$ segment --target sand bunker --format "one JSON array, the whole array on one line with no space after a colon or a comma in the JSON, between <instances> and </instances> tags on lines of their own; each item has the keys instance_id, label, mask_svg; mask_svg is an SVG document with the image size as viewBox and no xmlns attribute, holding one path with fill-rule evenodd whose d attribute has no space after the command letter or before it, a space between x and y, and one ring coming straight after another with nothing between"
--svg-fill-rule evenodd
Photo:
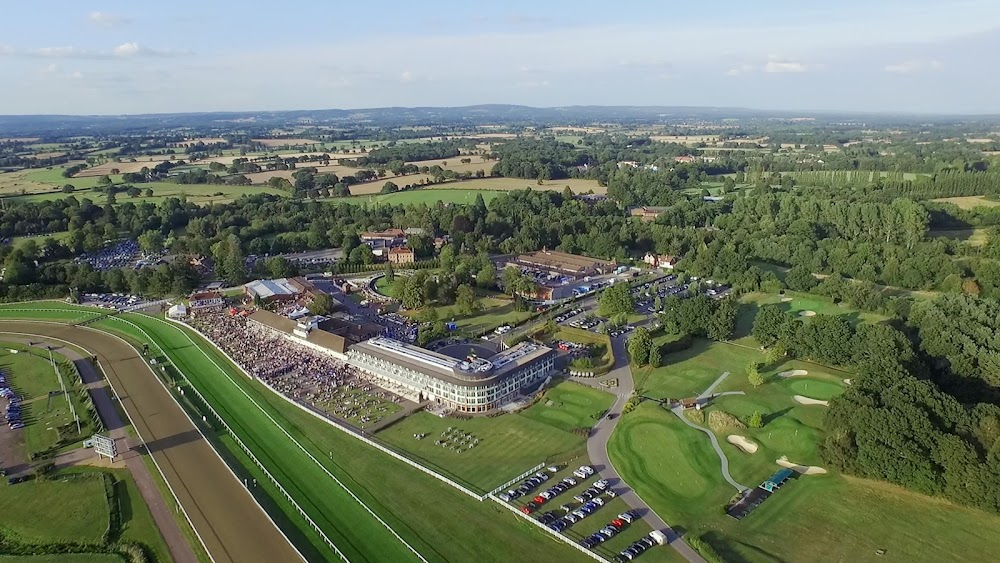
<instances>
[{"instance_id":1,"label":"sand bunker","mask_svg":"<svg viewBox=\"0 0 1000 563\"><path fill-rule=\"evenodd\" d=\"M804 317L812 317L816 315L816 312L811 310L804 310L799 312L799 316Z\"/></svg>"},{"instance_id":2,"label":"sand bunker","mask_svg":"<svg viewBox=\"0 0 1000 563\"><path fill-rule=\"evenodd\" d=\"M828 406L830 401L815 399L799 395L795 395L794 398L798 403L805 405L817 405Z\"/></svg>"},{"instance_id":3,"label":"sand bunker","mask_svg":"<svg viewBox=\"0 0 1000 563\"><path fill-rule=\"evenodd\" d=\"M758 450L758 445L744 437L739 435L729 435L726 440L746 453L753 454Z\"/></svg>"},{"instance_id":4,"label":"sand bunker","mask_svg":"<svg viewBox=\"0 0 1000 563\"><path fill-rule=\"evenodd\" d=\"M805 466L789 462L785 456L783 456L775 462L780 466L791 469L803 475L822 475L827 473L827 470L821 467L815 466Z\"/></svg>"},{"instance_id":5,"label":"sand bunker","mask_svg":"<svg viewBox=\"0 0 1000 563\"><path fill-rule=\"evenodd\" d=\"M790 297L782 297L780 301L784 303L790 302L794 299Z\"/></svg>"},{"instance_id":6,"label":"sand bunker","mask_svg":"<svg viewBox=\"0 0 1000 563\"><path fill-rule=\"evenodd\" d=\"M808 375L808 371L799 369L797 370L792 370L784 371L777 374L781 378L785 378Z\"/></svg>"},{"instance_id":7,"label":"sand bunker","mask_svg":"<svg viewBox=\"0 0 1000 563\"><path fill-rule=\"evenodd\" d=\"M842 381L847 385L852 385L852 379L848 378L846 378Z\"/></svg>"}]
</instances>

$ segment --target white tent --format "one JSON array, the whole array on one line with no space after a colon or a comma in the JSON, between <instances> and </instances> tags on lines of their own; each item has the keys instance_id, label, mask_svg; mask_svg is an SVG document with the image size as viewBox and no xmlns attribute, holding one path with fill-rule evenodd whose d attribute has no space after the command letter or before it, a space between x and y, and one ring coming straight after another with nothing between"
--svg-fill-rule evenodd
<instances>
[{"instance_id":1,"label":"white tent","mask_svg":"<svg viewBox=\"0 0 1000 563\"><path fill-rule=\"evenodd\" d=\"M169 308L168 313L169 318L178 318L186 316L188 312L187 306L183 304L176 304Z\"/></svg>"}]
</instances>

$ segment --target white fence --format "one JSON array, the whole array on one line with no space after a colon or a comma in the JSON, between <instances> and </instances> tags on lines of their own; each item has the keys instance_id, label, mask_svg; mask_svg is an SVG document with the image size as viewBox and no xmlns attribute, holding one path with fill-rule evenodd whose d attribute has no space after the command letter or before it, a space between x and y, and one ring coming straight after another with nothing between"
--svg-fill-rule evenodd
<instances>
[{"instance_id":1,"label":"white fence","mask_svg":"<svg viewBox=\"0 0 1000 563\"><path fill-rule=\"evenodd\" d=\"M535 519L521 512L512 505L502 501L490 493L489 498L490 498L513 513L538 527L559 540L566 543L595 560L604 563L610 563L607 559L603 558L599 554L587 549L560 533L554 531L539 522Z\"/></svg>"},{"instance_id":2,"label":"white fence","mask_svg":"<svg viewBox=\"0 0 1000 563\"><path fill-rule=\"evenodd\" d=\"M292 497L282 485L258 459L226 422L214 409L211 405L187 378L181 370L175 369L191 391L200 399L203 405L220 423L244 452L282 494L300 515L321 538L339 557L343 561L349 563L348 559L322 530L309 516ZM119 321L130 326L141 333L144 337L158 349L164 358L169 359L164 350L141 328L128 320L113 316L114 321Z\"/></svg>"},{"instance_id":3,"label":"white fence","mask_svg":"<svg viewBox=\"0 0 1000 563\"><path fill-rule=\"evenodd\" d=\"M510 486L531 474L535 473L540 469L546 465L543 463L541 463L536 466L526 471L520 475L497 487L488 493L488 495L492 495Z\"/></svg>"}]
</instances>

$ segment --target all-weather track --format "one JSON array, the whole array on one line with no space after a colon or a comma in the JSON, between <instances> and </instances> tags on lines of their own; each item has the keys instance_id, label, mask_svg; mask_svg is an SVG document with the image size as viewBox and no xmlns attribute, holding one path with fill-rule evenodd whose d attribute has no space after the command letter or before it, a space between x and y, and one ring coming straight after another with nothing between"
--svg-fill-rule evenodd
<instances>
[{"instance_id":1,"label":"all-weather track","mask_svg":"<svg viewBox=\"0 0 1000 563\"><path fill-rule=\"evenodd\" d=\"M77 345L94 354L138 433L175 494L212 559L217 562L290 562L303 560L300 554L257 503L169 393L137 351L125 342L109 334L83 327L28 321L0 321L0 331L63 340Z\"/></svg>"}]
</instances>

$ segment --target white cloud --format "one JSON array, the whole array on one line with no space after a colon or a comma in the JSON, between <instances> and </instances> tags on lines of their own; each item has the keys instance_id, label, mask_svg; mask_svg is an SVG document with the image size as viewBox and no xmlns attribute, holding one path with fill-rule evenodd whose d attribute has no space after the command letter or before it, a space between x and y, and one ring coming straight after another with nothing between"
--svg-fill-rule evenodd
<instances>
[{"instance_id":1,"label":"white cloud","mask_svg":"<svg viewBox=\"0 0 1000 563\"><path fill-rule=\"evenodd\" d=\"M413 73L409 70L404 70L400 75L400 81L405 82L412 82L415 78Z\"/></svg>"},{"instance_id":2,"label":"white cloud","mask_svg":"<svg viewBox=\"0 0 1000 563\"><path fill-rule=\"evenodd\" d=\"M111 27L128 22L127 18L121 16L98 11L94 11L89 14L87 18L88 22L92 24L107 27Z\"/></svg>"},{"instance_id":3,"label":"white cloud","mask_svg":"<svg viewBox=\"0 0 1000 563\"><path fill-rule=\"evenodd\" d=\"M927 71L935 71L940 70L944 67L943 63L937 60L932 59L930 60L909 60L898 63L886 65L883 70L890 73L899 74L910 74Z\"/></svg>"},{"instance_id":4,"label":"white cloud","mask_svg":"<svg viewBox=\"0 0 1000 563\"><path fill-rule=\"evenodd\" d=\"M749 64L742 64L735 67L729 69L726 74L729 76L738 76L750 73L754 71L755 67Z\"/></svg>"},{"instance_id":5,"label":"white cloud","mask_svg":"<svg viewBox=\"0 0 1000 563\"><path fill-rule=\"evenodd\" d=\"M138 54L142 51L138 43L134 42L128 42L117 46L113 49L113 53L118 56L130 56Z\"/></svg>"},{"instance_id":6,"label":"white cloud","mask_svg":"<svg viewBox=\"0 0 1000 563\"><path fill-rule=\"evenodd\" d=\"M77 56L82 55L81 51L74 47L67 46L65 47L45 47L32 51L27 52L28 55L43 57L62 58Z\"/></svg>"},{"instance_id":7,"label":"white cloud","mask_svg":"<svg viewBox=\"0 0 1000 563\"><path fill-rule=\"evenodd\" d=\"M75 71L71 73L70 72L69 77L73 79L78 80L83 78L83 74L79 71Z\"/></svg>"},{"instance_id":8,"label":"white cloud","mask_svg":"<svg viewBox=\"0 0 1000 563\"><path fill-rule=\"evenodd\" d=\"M55 63L51 63L44 67L42 71L42 72L47 74L51 74L56 73L59 69L58 65Z\"/></svg>"},{"instance_id":9,"label":"white cloud","mask_svg":"<svg viewBox=\"0 0 1000 563\"><path fill-rule=\"evenodd\" d=\"M775 56L770 56L768 62L763 66L763 71L767 73L800 73L807 72L811 68L810 66L800 62L785 60Z\"/></svg>"}]
</instances>

